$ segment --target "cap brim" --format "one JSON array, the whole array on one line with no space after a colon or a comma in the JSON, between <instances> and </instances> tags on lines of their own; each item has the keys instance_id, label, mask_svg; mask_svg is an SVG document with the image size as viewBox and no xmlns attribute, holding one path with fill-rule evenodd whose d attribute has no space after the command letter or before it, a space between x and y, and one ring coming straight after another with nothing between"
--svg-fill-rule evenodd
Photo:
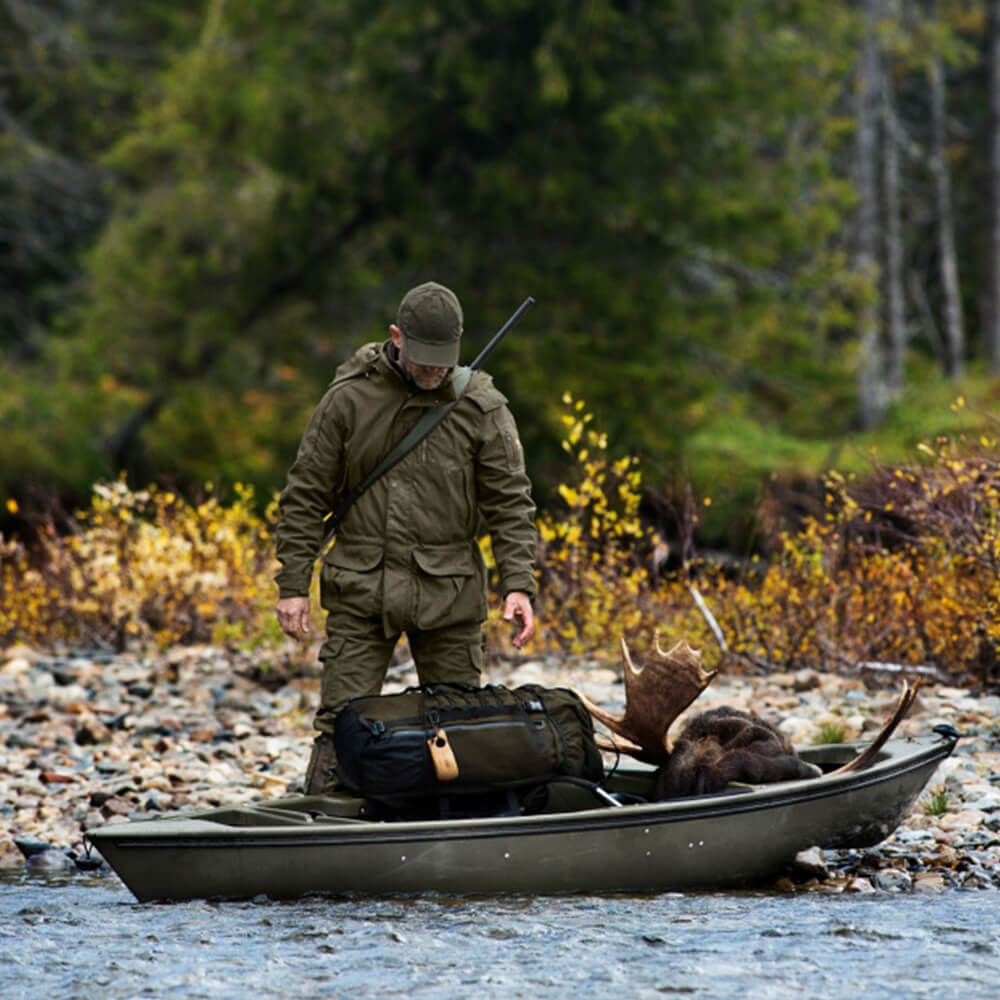
<instances>
[{"instance_id":1,"label":"cap brim","mask_svg":"<svg viewBox=\"0 0 1000 1000\"><path fill-rule=\"evenodd\" d=\"M448 343L429 343L420 341L410 336L405 336L406 356L409 361L419 365L450 368L457 365L460 351L460 340Z\"/></svg>"}]
</instances>

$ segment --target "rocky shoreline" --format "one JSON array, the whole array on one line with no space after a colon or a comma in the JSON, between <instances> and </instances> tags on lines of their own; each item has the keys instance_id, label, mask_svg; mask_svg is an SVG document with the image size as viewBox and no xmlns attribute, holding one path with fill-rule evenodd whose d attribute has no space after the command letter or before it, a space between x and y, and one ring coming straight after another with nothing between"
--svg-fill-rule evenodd
<instances>
[{"instance_id":1,"label":"rocky shoreline","mask_svg":"<svg viewBox=\"0 0 1000 1000\"><path fill-rule=\"evenodd\" d=\"M75 652L56 655L17 645L0 653L0 869L88 867L81 830L131 816L272 798L298 789L312 739L311 718L318 696L318 671L290 671L283 665L213 647L178 647L158 657ZM808 851L770 888L780 890L872 893L1000 888L1000 697L926 682L899 734L923 734L939 723L951 724L963 734L954 754L940 766L926 791L896 833L874 848L858 851ZM876 731L893 710L898 688L867 688L862 680L807 671L755 677L720 676L698 700L697 709L727 704L755 710L801 747L836 733L843 739L862 739ZM487 681L512 686L529 683L572 687L612 711L622 706L624 693L618 669L551 658L491 666ZM386 691L400 690L417 680L406 662L391 667Z\"/></svg>"}]
</instances>

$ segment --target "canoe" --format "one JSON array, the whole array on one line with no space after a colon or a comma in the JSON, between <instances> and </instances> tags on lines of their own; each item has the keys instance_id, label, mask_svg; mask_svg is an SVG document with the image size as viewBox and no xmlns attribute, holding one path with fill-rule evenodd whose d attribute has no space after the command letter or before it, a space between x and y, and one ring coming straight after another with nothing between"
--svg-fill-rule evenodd
<instances>
[{"instance_id":1,"label":"canoe","mask_svg":"<svg viewBox=\"0 0 1000 1000\"><path fill-rule=\"evenodd\" d=\"M552 784L542 811L522 809L513 814L392 821L365 818L371 811L363 800L346 795L288 797L252 804L138 818L87 831L86 835L139 901L265 897L284 899L319 893L379 895L435 892L451 894L554 893L715 889L750 886L780 872L801 850L814 846L832 849L872 846L891 834L903 820L938 766L954 749L958 733L944 725L926 736L888 740L871 766L856 772L828 774L855 757L866 745L859 742L812 747L798 752L825 772L821 777L757 786L728 786L722 793L656 802L640 801L651 785L652 769L637 763L611 770L601 788L570 780Z\"/></svg>"}]
</instances>

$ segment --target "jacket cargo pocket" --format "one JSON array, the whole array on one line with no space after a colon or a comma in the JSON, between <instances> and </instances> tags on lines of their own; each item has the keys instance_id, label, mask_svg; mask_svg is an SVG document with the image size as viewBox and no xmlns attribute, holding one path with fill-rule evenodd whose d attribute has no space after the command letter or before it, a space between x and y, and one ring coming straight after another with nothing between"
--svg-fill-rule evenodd
<instances>
[{"instance_id":1,"label":"jacket cargo pocket","mask_svg":"<svg viewBox=\"0 0 1000 1000\"><path fill-rule=\"evenodd\" d=\"M469 541L457 544L415 548L413 555L417 568L415 622L420 629L435 629L466 621L481 620L485 614L485 603Z\"/></svg>"},{"instance_id":2,"label":"jacket cargo pocket","mask_svg":"<svg viewBox=\"0 0 1000 1000\"><path fill-rule=\"evenodd\" d=\"M381 613L382 595L382 572L383 550L381 542L349 541L338 539L325 557L321 573L321 602L326 610L344 609L361 616L369 617Z\"/></svg>"}]
</instances>

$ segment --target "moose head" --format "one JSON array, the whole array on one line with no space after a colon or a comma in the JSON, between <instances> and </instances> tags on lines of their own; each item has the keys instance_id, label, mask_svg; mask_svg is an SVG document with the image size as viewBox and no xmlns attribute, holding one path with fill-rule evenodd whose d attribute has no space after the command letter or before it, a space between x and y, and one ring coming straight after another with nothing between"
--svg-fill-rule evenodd
<instances>
[{"instance_id":1,"label":"moose head","mask_svg":"<svg viewBox=\"0 0 1000 1000\"><path fill-rule=\"evenodd\" d=\"M820 768L798 758L789 742L774 726L750 712L725 706L693 715L671 746L667 735L672 724L708 686L718 671L706 671L701 665L701 653L682 640L665 652L656 633L653 654L642 667L635 667L624 637L621 641L626 699L624 715L618 719L584 699L587 710L615 736L604 748L625 752L658 768L654 782L654 797L660 798L717 792L731 782L755 784L820 776ZM916 693L917 684L905 685L899 704L870 747L836 772L864 769L909 710Z\"/></svg>"}]
</instances>

